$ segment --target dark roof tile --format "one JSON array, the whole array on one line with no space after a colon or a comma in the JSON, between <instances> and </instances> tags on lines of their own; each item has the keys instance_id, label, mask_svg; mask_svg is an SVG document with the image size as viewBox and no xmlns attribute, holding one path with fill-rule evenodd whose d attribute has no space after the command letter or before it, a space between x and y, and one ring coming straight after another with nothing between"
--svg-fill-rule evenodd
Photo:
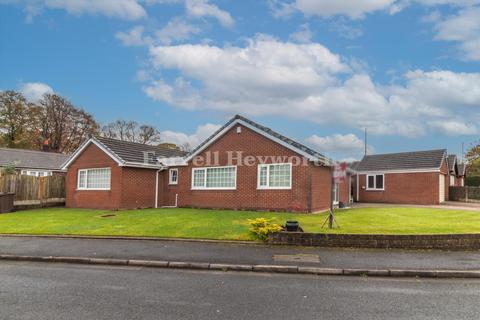
<instances>
[{"instance_id":1,"label":"dark roof tile","mask_svg":"<svg viewBox=\"0 0 480 320\"><path fill-rule=\"evenodd\" d=\"M20 149L0 148L0 166L13 165L18 168L40 169L51 170L61 170L62 164L67 160L69 156L64 154Z\"/></svg>"},{"instance_id":2,"label":"dark roof tile","mask_svg":"<svg viewBox=\"0 0 480 320\"><path fill-rule=\"evenodd\" d=\"M123 162L158 164L156 160L159 157L183 157L186 153L180 150L163 147L137 143L102 137L94 137L99 142L115 155Z\"/></svg>"},{"instance_id":3,"label":"dark roof tile","mask_svg":"<svg viewBox=\"0 0 480 320\"><path fill-rule=\"evenodd\" d=\"M385 154L369 155L365 156L358 165L356 169L358 171L377 171L400 170L408 170L423 169L440 168L442 161L446 156L446 149L440 149L438 150L434 150L398 153Z\"/></svg>"}]
</instances>

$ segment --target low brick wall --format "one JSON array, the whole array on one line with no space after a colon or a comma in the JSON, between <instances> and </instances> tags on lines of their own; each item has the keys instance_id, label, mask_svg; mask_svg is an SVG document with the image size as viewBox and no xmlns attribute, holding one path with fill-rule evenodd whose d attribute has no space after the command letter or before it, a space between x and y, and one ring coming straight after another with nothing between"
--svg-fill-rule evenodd
<instances>
[{"instance_id":1,"label":"low brick wall","mask_svg":"<svg viewBox=\"0 0 480 320\"><path fill-rule=\"evenodd\" d=\"M453 250L480 250L480 234L457 234L435 235L368 235L346 234L332 234L312 233L290 232L282 232L269 235L268 244L332 247L369 248L388 248L411 249L430 249Z\"/></svg>"}]
</instances>

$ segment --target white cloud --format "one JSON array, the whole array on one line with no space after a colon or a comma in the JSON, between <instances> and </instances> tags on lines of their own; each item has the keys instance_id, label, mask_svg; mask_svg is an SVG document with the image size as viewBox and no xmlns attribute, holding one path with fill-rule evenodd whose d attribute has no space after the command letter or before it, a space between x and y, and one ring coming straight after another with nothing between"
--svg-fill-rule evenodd
<instances>
[{"instance_id":1,"label":"white cloud","mask_svg":"<svg viewBox=\"0 0 480 320\"><path fill-rule=\"evenodd\" d=\"M162 28L154 31L152 35L146 35L144 26L136 26L126 32L117 32L115 37L121 41L124 46L146 46L158 44L164 44L169 45L176 42L187 40L191 35L200 33L201 29L191 24L180 17L176 17L171 20Z\"/></svg>"},{"instance_id":2,"label":"white cloud","mask_svg":"<svg viewBox=\"0 0 480 320\"><path fill-rule=\"evenodd\" d=\"M297 31L291 34L290 33L289 39L295 42L302 43L310 43L313 36L313 33L310 28L308 24L301 24Z\"/></svg>"},{"instance_id":3,"label":"white cloud","mask_svg":"<svg viewBox=\"0 0 480 320\"><path fill-rule=\"evenodd\" d=\"M397 0L374 0L352 1L343 1L321 0L296 0L294 4L295 8L307 15L314 15L322 17L329 17L339 15L347 16L353 19L359 19L364 18L366 14L381 10L386 10Z\"/></svg>"},{"instance_id":4,"label":"white cloud","mask_svg":"<svg viewBox=\"0 0 480 320\"><path fill-rule=\"evenodd\" d=\"M185 40L189 38L193 34L197 34L201 32L200 28L197 27L180 18L174 18L168 22L166 26L161 29L156 31L155 34L156 39L158 39L160 43L165 44L170 44L173 42Z\"/></svg>"},{"instance_id":5,"label":"white cloud","mask_svg":"<svg viewBox=\"0 0 480 320\"><path fill-rule=\"evenodd\" d=\"M316 16L326 18L337 16L344 16L353 19L363 19L367 15L376 12L383 11L391 14L395 14L401 11L405 8L415 3L424 6L429 7L447 5L454 7L465 7L480 3L480 0L373 0L343 1L321 0L270 0L269 2L272 12L275 17L282 17L290 15L295 11L299 11L308 16Z\"/></svg>"},{"instance_id":6,"label":"white cloud","mask_svg":"<svg viewBox=\"0 0 480 320\"><path fill-rule=\"evenodd\" d=\"M144 90L152 99L165 102L173 106L188 110L215 110L227 114L242 112L247 115L269 115L311 120L317 123L330 125L334 123L362 129L368 127L371 134L390 134L417 137L432 129L426 122L479 118L480 92L480 73L457 73L443 70L435 71L416 70L408 72L399 78L403 84L384 86L373 82L369 75L356 70L340 57L318 43L300 44L284 42L265 36L259 36L249 39L244 47L229 46L221 47L204 44L151 47L150 52L153 75L157 80L145 85ZM168 69L180 74L173 82L158 77L158 73ZM468 134L473 131L461 130L457 134ZM449 133L445 127L443 132Z\"/></svg>"},{"instance_id":7,"label":"white cloud","mask_svg":"<svg viewBox=\"0 0 480 320\"><path fill-rule=\"evenodd\" d=\"M34 16L39 14L44 8L55 9L61 9L66 11L70 14L76 15L87 14L97 14L129 20L136 20L145 17L147 13L137 0L22 0L0 0L0 3L15 4L24 5L27 13L27 20L31 20Z\"/></svg>"},{"instance_id":8,"label":"white cloud","mask_svg":"<svg viewBox=\"0 0 480 320\"><path fill-rule=\"evenodd\" d=\"M344 152L347 151L354 151L356 152L364 150L364 142L358 138L355 134L348 134L344 135L340 134L336 134L328 136L322 137L316 135L312 135L305 140L312 145L316 146L317 150L321 152L328 153L338 151Z\"/></svg>"},{"instance_id":9,"label":"white cloud","mask_svg":"<svg viewBox=\"0 0 480 320\"><path fill-rule=\"evenodd\" d=\"M114 36L124 44L122 45L129 46L140 46L147 45L152 42L151 41L152 39L148 37L144 37L144 27L142 26L136 26L127 32L117 32Z\"/></svg>"},{"instance_id":10,"label":"white cloud","mask_svg":"<svg viewBox=\"0 0 480 320\"><path fill-rule=\"evenodd\" d=\"M364 153L364 142L354 134L336 134L323 137L316 135L312 135L306 139L307 143L311 145L320 152L342 161L350 162L352 161L361 159ZM371 154L374 150L373 146L367 145L367 152Z\"/></svg>"},{"instance_id":11,"label":"white cloud","mask_svg":"<svg viewBox=\"0 0 480 320\"><path fill-rule=\"evenodd\" d=\"M480 60L480 7L471 7L460 10L456 15L449 16L444 19L437 19L434 27L436 32L435 39L440 40L457 42L464 58L468 60Z\"/></svg>"},{"instance_id":12,"label":"white cloud","mask_svg":"<svg viewBox=\"0 0 480 320\"><path fill-rule=\"evenodd\" d=\"M460 135L478 135L479 131L478 127L472 123L468 123L462 120L452 120L450 121L435 121L429 122L429 126L436 130L440 131L442 133L453 136Z\"/></svg>"},{"instance_id":13,"label":"white cloud","mask_svg":"<svg viewBox=\"0 0 480 320\"><path fill-rule=\"evenodd\" d=\"M187 14L194 17L212 17L218 19L219 23L226 27L232 27L235 22L230 13L226 11L221 9L217 6L213 4L210 4L208 0L185 0L185 3Z\"/></svg>"},{"instance_id":14,"label":"white cloud","mask_svg":"<svg viewBox=\"0 0 480 320\"><path fill-rule=\"evenodd\" d=\"M31 83L26 83L22 84L20 88L20 92L26 97L26 99L32 102L37 102L42 98L44 94L48 93L52 93L54 92L52 88L51 87L44 83L38 82L29 82Z\"/></svg>"},{"instance_id":15,"label":"white cloud","mask_svg":"<svg viewBox=\"0 0 480 320\"><path fill-rule=\"evenodd\" d=\"M172 131L161 131L161 137L162 141L173 143L179 146L182 146L186 144L193 148L197 146L216 131L222 126L219 125L208 123L203 125L198 126L195 133L191 134L187 134L182 132Z\"/></svg>"}]
</instances>

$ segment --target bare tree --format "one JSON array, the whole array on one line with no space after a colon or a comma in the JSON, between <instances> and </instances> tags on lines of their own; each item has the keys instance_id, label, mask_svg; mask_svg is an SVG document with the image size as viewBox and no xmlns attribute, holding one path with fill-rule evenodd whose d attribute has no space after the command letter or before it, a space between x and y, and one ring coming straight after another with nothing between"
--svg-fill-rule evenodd
<instances>
[{"instance_id":1,"label":"bare tree","mask_svg":"<svg viewBox=\"0 0 480 320\"><path fill-rule=\"evenodd\" d=\"M72 152L79 147L84 140L98 131L98 125L92 115L75 106L65 98L55 94L45 94L40 101L40 106L39 115L41 132L40 137L41 141L52 151L66 153Z\"/></svg>"},{"instance_id":2,"label":"bare tree","mask_svg":"<svg viewBox=\"0 0 480 320\"><path fill-rule=\"evenodd\" d=\"M137 122L133 121L117 120L117 121L109 123L102 128L102 136L106 137L120 140L125 141L135 142L145 144L157 144L160 140L160 132L155 127L148 125L141 125L139 126Z\"/></svg>"}]
</instances>

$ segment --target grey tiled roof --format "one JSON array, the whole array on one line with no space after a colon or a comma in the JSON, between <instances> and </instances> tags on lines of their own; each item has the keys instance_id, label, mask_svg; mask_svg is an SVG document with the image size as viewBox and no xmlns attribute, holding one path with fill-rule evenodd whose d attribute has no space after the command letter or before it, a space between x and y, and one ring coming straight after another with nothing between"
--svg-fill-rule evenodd
<instances>
[{"instance_id":1,"label":"grey tiled roof","mask_svg":"<svg viewBox=\"0 0 480 320\"><path fill-rule=\"evenodd\" d=\"M95 137L94 139L98 141L112 153L118 157L122 162L145 163L146 159L148 164L159 164L156 160L159 157L183 157L186 153L180 150L163 147L149 145L137 143L102 137ZM145 156L147 152L149 156Z\"/></svg>"},{"instance_id":2,"label":"grey tiled roof","mask_svg":"<svg viewBox=\"0 0 480 320\"><path fill-rule=\"evenodd\" d=\"M354 161L352 162L351 162L347 164L348 168L354 171L356 171L358 166L360 163L360 161Z\"/></svg>"},{"instance_id":3,"label":"grey tiled roof","mask_svg":"<svg viewBox=\"0 0 480 320\"><path fill-rule=\"evenodd\" d=\"M438 150L434 150L410 152L396 153L386 154L368 155L363 158L355 170L359 171L376 171L399 170L406 170L425 169L440 168L442 161L446 156L446 149L440 149Z\"/></svg>"},{"instance_id":4,"label":"grey tiled roof","mask_svg":"<svg viewBox=\"0 0 480 320\"><path fill-rule=\"evenodd\" d=\"M300 150L321 161L328 161L327 157L320 153L308 147L289 138L278 133L267 127L261 125L240 115L236 115L231 119L208 138L193 150L190 153L190 155L195 153L215 137L219 133L227 127L233 122L237 120L240 120L284 142L299 150Z\"/></svg>"},{"instance_id":5,"label":"grey tiled roof","mask_svg":"<svg viewBox=\"0 0 480 320\"><path fill-rule=\"evenodd\" d=\"M57 153L36 151L30 150L16 149L4 148L0 148L0 166L13 165L17 168L42 169L49 170L61 170L62 164L67 160L69 156L67 155Z\"/></svg>"},{"instance_id":6,"label":"grey tiled roof","mask_svg":"<svg viewBox=\"0 0 480 320\"><path fill-rule=\"evenodd\" d=\"M457 156L453 154L449 154L447 158L448 167L450 172L453 171L455 171L455 165Z\"/></svg>"},{"instance_id":7,"label":"grey tiled roof","mask_svg":"<svg viewBox=\"0 0 480 320\"><path fill-rule=\"evenodd\" d=\"M461 176L465 175L466 171L466 165L463 163L459 163L458 166L458 172L460 173L457 173Z\"/></svg>"}]
</instances>

